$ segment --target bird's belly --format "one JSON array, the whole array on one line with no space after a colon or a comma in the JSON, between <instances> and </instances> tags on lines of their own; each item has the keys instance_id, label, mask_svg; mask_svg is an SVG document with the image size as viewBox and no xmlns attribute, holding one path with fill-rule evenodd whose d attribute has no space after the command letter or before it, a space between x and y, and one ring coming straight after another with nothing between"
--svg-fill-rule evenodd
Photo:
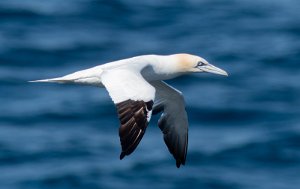
<instances>
[{"instance_id":1,"label":"bird's belly","mask_svg":"<svg viewBox=\"0 0 300 189\"><path fill-rule=\"evenodd\" d=\"M176 73L178 74L165 74L157 73L150 67L149 69L149 67L141 71L142 76L146 79L144 80L150 81L165 80L172 79L181 75L182 74Z\"/></svg>"},{"instance_id":2,"label":"bird's belly","mask_svg":"<svg viewBox=\"0 0 300 189\"><path fill-rule=\"evenodd\" d=\"M142 71L142 75L145 79L145 80L149 81L164 80L172 79L181 75L182 74L158 74L154 72L149 72L143 73Z\"/></svg>"}]
</instances>

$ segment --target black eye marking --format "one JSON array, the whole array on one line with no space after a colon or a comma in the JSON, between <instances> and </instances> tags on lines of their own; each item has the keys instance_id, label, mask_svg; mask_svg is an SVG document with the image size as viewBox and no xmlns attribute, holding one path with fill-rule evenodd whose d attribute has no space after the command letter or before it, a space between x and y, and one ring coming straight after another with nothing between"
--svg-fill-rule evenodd
<instances>
[{"instance_id":1,"label":"black eye marking","mask_svg":"<svg viewBox=\"0 0 300 189\"><path fill-rule=\"evenodd\" d=\"M197 67L204 66L206 64L204 62L200 61L197 63Z\"/></svg>"}]
</instances>

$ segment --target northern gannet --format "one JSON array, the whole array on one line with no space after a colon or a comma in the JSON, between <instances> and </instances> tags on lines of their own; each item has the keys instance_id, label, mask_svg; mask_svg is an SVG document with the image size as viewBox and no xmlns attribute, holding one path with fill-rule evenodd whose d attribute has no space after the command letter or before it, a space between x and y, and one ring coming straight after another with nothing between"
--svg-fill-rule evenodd
<instances>
[{"instance_id":1,"label":"northern gannet","mask_svg":"<svg viewBox=\"0 0 300 189\"><path fill-rule=\"evenodd\" d=\"M30 81L34 82L72 83L97 86L106 88L116 107L120 123L119 134L122 151L119 158L121 159L130 154L136 149L144 134L152 114L154 115L162 112L158 125L163 133L164 140L170 152L174 157L176 161L176 166L179 168L181 164L185 166L188 142L188 119L183 96L181 92L162 81L174 78L185 74L197 72L206 72L228 76L225 71L210 64L203 58L193 55L185 54L164 55L143 55L111 62L88 69L83 70L61 77L49 79Z\"/></svg>"}]
</instances>

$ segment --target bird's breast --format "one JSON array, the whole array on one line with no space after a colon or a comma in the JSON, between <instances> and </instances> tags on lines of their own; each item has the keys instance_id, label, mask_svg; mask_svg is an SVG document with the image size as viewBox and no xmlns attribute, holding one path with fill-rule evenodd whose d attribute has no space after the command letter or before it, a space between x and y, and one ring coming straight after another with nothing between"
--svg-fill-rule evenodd
<instances>
[{"instance_id":1,"label":"bird's breast","mask_svg":"<svg viewBox=\"0 0 300 189\"><path fill-rule=\"evenodd\" d=\"M152 66L148 66L144 68L141 71L142 76L146 79L144 80L150 81L161 80L165 80L172 79L181 75L182 74L177 73L173 74L164 73L155 71Z\"/></svg>"}]
</instances>

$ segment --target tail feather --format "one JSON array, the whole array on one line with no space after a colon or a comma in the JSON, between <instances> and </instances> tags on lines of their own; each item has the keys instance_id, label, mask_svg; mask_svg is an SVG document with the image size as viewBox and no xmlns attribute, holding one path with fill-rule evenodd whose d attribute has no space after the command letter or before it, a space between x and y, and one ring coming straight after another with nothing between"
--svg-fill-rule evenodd
<instances>
[{"instance_id":1,"label":"tail feather","mask_svg":"<svg viewBox=\"0 0 300 189\"><path fill-rule=\"evenodd\" d=\"M66 75L61 77L48 79L37 80L29 81L30 82L38 82L55 83L69 83L88 84L97 84L101 83L97 80L98 76L104 71L102 69L98 67L93 67L95 68L92 68L75 72L71 74Z\"/></svg>"},{"instance_id":2,"label":"tail feather","mask_svg":"<svg viewBox=\"0 0 300 189\"><path fill-rule=\"evenodd\" d=\"M66 79L65 79L61 77L57 78L47 79L38 80L28 81L29 82L34 82L32 83L40 82L55 83L66 83L71 81Z\"/></svg>"}]
</instances>

